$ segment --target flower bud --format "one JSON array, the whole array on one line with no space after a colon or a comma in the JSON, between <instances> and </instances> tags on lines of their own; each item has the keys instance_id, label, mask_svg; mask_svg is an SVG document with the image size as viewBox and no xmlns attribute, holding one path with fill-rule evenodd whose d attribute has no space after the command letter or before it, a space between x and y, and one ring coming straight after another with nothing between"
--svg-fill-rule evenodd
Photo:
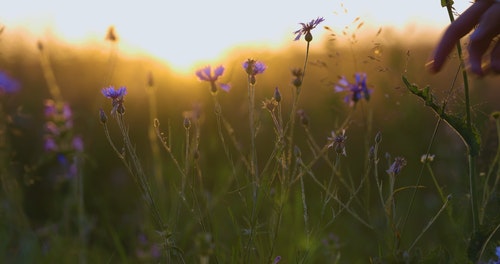
<instances>
[{"instance_id":1,"label":"flower bud","mask_svg":"<svg viewBox=\"0 0 500 264\"><path fill-rule=\"evenodd\" d=\"M105 124L107 121L107 117L105 113L102 108L100 109L99 110L99 116L101 124Z\"/></svg>"},{"instance_id":2,"label":"flower bud","mask_svg":"<svg viewBox=\"0 0 500 264\"><path fill-rule=\"evenodd\" d=\"M378 144L380 143L382 139L381 133L380 131L378 132L377 133L375 137L375 143Z\"/></svg>"},{"instance_id":3,"label":"flower bud","mask_svg":"<svg viewBox=\"0 0 500 264\"><path fill-rule=\"evenodd\" d=\"M279 103L280 102L282 98L281 97L280 91L279 90L277 86L275 89L274 96L273 96L275 100L275 101Z\"/></svg>"}]
</instances>

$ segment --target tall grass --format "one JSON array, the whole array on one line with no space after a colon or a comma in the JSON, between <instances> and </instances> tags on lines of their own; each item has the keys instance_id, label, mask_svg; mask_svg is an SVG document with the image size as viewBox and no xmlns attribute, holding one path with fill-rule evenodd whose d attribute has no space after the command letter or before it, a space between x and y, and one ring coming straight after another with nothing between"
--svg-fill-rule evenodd
<instances>
[{"instance_id":1,"label":"tall grass","mask_svg":"<svg viewBox=\"0 0 500 264\"><path fill-rule=\"evenodd\" d=\"M7 168L17 159L15 145L8 138L15 138L17 113L7 106L12 94L0 93L0 148L3 224L15 227L15 231L1 228L1 258L8 262L50 262L162 263L485 263L496 261L495 249L499 244L498 186L500 181L500 122L498 111L490 115L492 137L486 137L479 121L475 120L469 80L461 62L442 99L437 91L428 86L422 89L410 82L411 64L409 59L382 51L383 45L376 38L365 61L356 36L364 24L359 17L353 23L354 32L334 35L347 38L349 45L344 58L352 67L340 67L340 74L333 74L332 65L340 57L312 51L323 43L329 52L338 48L335 41L320 42L313 38L320 30L317 26L325 21L317 17L295 31L300 60L291 59L290 53L280 58L282 69L256 55L237 62L230 79L224 66L202 68L192 75L200 81L196 86L205 102L183 112L184 103L197 100L189 96L188 100L170 96L167 101L160 81L149 72L140 78L139 90L128 85L115 89L117 67L119 63L116 31L107 32L112 45L103 80L97 80L102 91L93 90L101 100L103 95L108 99L91 122L102 123L96 138L85 138L84 142L99 142L98 151L110 150L113 155L90 157L69 141L78 135L75 127L67 127L64 115L56 116L64 133L51 134L64 148L39 153L43 161L21 171ZM56 210L39 224L29 207L30 178L37 182L47 182L60 172L60 157L71 160L78 173L52 184L62 186L54 201ZM43 44L39 46L41 67L47 83L47 94L62 110L67 96L59 86L58 75ZM394 111L386 98L401 93L403 124L382 123L384 119L394 120ZM382 74L400 76L402 72L402 83L408 91L387 92ZM458 110L450 108L462 73L463 103ZM483 137L493 150L491 155L484 155ZM406 65L402 68L379 66L392 61ZM103 192L88 182L95 178L105 187ZM325 71L328 80L318 85L318 72ZM417 121L429 128L413 134ZM462 139L464 147L454 145L453 136ZM431 116L420 113L417 120L416 109L432 112ZM119 207L127 217L114 217ZM106 196L116 197L109 205L103 201ZM172 105L176 105L173 115L165 115ZM463 151L446 157L450 149ZM420 102L416 98L423 100L424 108L415 108ZM124 183L130 180L134 188L128 189ZM98 213L92 210L92 203L98 204ZM63 165L63 174L73 172ZM460 170L467 161L467 172ZM95 174L87 172L93 164ZM29 175L48 175L41 179ZM377 63L375 72L370 63Z\"/></svg>"}]
</instances>

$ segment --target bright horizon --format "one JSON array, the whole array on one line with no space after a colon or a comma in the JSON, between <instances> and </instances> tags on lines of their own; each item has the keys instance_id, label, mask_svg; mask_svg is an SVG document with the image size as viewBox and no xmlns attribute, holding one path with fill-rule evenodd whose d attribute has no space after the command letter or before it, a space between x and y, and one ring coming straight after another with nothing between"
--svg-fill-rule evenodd
<instances>
[{"instance_id":1,"label":"bright horizon","mask_svg":"<svg viewBox=\"0 0 500 264\"><path fill-rule=\"evenodd\" d=\"M228 52L238 47L255 46L268 49L278 49L284 46L293 45L293 32L300 27L299 22L307 22L318 17L324 17L325 21L312 33L319 37L325 33L324 26L328 26L338 33L358 16L365 23L365 27L376 28L389 27L401 32L409 27L420 32L426 31L441 32L449 22L446 10L440 6L440 0L403 1L399 0L355 0L343 1L311 0L307 2L294 0L288 1L270 1L260 0L246 1L216 0L208 1L194 0L180 1L170 5L164 1L155 0L133 1L105 1L89 0L72 3L60 0L32 1L19 0L11 2L3 8L4 14L0 20L0 25L5 26L6 31L24 30L37 38L42 39L48 35L54 35L64 41L77 45L99 41L104 42L104 37L109 26L114 26L119 37L119 51L131 54L141 54L157 58L166 63L179 72L185 72L209 63L217 64L219 59ZM471 4L466 0L455 3L456 11L461 12Z\"/></svg>"}]
</instances>

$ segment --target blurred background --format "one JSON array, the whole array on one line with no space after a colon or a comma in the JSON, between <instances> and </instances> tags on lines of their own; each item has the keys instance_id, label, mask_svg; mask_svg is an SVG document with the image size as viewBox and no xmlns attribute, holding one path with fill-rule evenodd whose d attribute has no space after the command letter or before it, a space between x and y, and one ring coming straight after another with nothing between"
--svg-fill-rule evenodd
<instances>
[{"instance_id":1,"label":"blurred background","mask_svg":"<svg viewBox=\"0 0 500 264\"><path fill-rule=\"evenodd\" d=\"M74 121L73 132L84 140L84 158L83 166L85 210L91 224L89 239L95 250L115 251L118 238L126 251L137 245L137 224L144 210L137 188L106 140L99 118L99 109L111 111L111 102L102 96L101 89L110 85L127 87L128 93L125 99L126 119L130 126L130 135L147 172L155 170L147 132L153 121L148 112L148 76L153 76L159 119L164 129L173 136L173 150L182 153L183 113L199 106L203 119L201 149L208 186L217 186L215 174L225 163L218 139L211 98L207 84L196 80L195 70L206 65L224 65L226 70L221 80L232 84L231 92L218 94L224 114L235 130L243 145L248 144L246 75L241 64L250 57L264 62L268 67L265 73L259 76L256 90L257 118L261 123L257 144L264 158L270 152L274 138L269 115L258 107L265 98L272 98L276 86L282 92L285 112L290 110L292 69L303 66L306 42L294 40L293 31L300 28L299 22L307 22L318 17L325 17L325 21L313 31L308 67L299 104L310 118L310 128L317 141L324 144L331 131L337 129L352 109L343 102L344 94L334 93L334 85L342 75L351 80L356 72L367 72L367 84L373 91L371 100L363 105L372 115L371 127L367 127L365 111L354 111L353 120L348 130L347 163L352 175L362 174L360 163L366 152L365 140L372 142L377 130L383 134L382 153L406 157L408 177L401 179L401 186L414 184L416 175L420 168L420 156L426 152L437 118L419 99L409 93L400 79L403 75L421 87L429 85L439 99L450 95L448 110L462 114L464 105L462 83L459 79L450 92L459 64L457 57L452 55L441 74L431 75L425 71L424 66L440 34L448 22L448 16L438 1L351 1L344 3L333 1L284 2L254 1L243 4L233 1L218 0L209 2L185 1L173 4L157 1L124 2L110 1L104 2L16 1L2 8L0 44L0 69L21 83L18 93L0 95L3 110L9 118L11 146L10 167L17 174L23 195L23 206L32 228L40 233L51 223L62 217L60 197L64 196L67 187L51 180L52 164L42 157L47 153L44 145L45 101L51 97L41 66L39 43L50 60L52 69L64 99L71 106ZM457 194L460 208L467 208L466 152L460 138L444 123L439 128L431 153L436 154L435 173L445 186L446 192ZM499 108L500 94L498 84L499 76L480 79L471 78L471 97L475 120L484 137L481 170L485 170L496 146L494 125L488 115ZM421 201L415 210L424 216L410 220L419 226L424 225L442 203L430 187L419 193ZM346 222L350 228L332 228L342 241L349 246L355 243L359 226ZM439 225L447 226L445 221L436 225L425 241L438 244L449 236ZM306 147L304 131L297 126L297 144ZM117 41L105 40L109 26L114 26ZM457 13L468 7L468 1L457 1ZM168 163L168 155L162 151L160 157ZM354 256L359 253L359 248L345 254ZM431 185L431 179L424 179L424 185ZM367 251L373 252L374 247L367 247ZM118 139L118 132L111 130Z\"/></svg>"}]
</instances>

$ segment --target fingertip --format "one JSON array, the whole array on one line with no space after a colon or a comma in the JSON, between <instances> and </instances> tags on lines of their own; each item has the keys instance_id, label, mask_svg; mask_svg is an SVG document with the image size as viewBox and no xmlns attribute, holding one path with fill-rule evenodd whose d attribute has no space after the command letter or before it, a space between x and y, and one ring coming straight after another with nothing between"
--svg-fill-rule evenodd
<instances>
[{"instance_id":1,"label":"fingertip","mask_svg":"<svg viewBox=\"0 0 500 264\"><path fill-rule=\"evenodd\" d=\"M428 61L425 65L426 70L431 73L434 74L438 73L441 69L441 66L443 65L438 65L434 59Z\"/></svg>"}]
</instances>

